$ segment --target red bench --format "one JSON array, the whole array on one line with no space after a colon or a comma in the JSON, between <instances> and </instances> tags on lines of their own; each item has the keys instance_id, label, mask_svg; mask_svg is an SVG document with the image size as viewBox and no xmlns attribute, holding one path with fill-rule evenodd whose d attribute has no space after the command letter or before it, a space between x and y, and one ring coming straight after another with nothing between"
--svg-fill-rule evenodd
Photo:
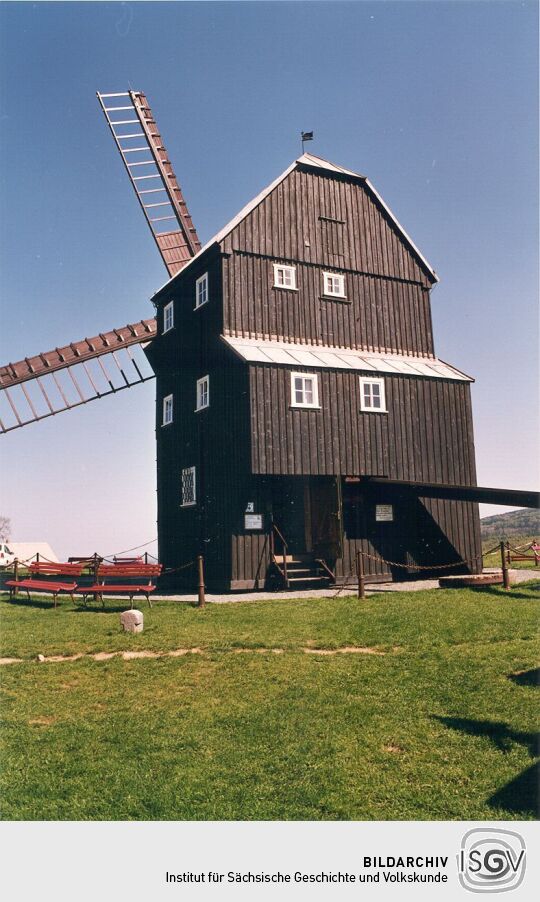
<instances>
[{"instance_id":1,"label":"red bench","mask_svg":"<svg viewBox=\"0 0 540 902\"><path fill-rule=\"evenodd\" d=\"M134 595L144 595L151 608L150 594L157 588L152 582L152 578L160 575L162 568L161 564L128 563L130 564L99 564L97 572L97 579L102 580L89 587L79 587L79 592L83 593L83 600L85 604L87 597L93 595L95 599L100 597L103 604L103 595L128 595L132 609ZM121 584L105 582L110 579L116 580L120 578L136 580L148 579L148 583L125 583Z\"/></svg>"},{"instance_id":2,"label":"red bench","mask_svg":"<svg viewBox=\"0 0 540 902\"><path fill-rule=\"evenodd\" d=\"M12 601L19 589L25 589L29 601L31 591L52 593L54 601L54 607L57 608L57 597L60 592L66 592L70 594L72 601L74 601L73 593L77 588L77 582L62 582L50 579L35 579L34 576L44 576L48 577L63 576L80 577L83 568L83 564L39 562L31 563L28 569L31 575L29 579L5 581L10 590L10 600Z\"/></svg>"}]
</instances>

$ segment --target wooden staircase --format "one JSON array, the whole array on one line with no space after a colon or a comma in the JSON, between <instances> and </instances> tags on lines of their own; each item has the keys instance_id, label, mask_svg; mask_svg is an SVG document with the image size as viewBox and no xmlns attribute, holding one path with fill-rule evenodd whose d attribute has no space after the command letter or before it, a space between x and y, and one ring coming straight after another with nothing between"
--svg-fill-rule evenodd
<instances>
[{"instance_id":1,"label":"wooden staircase","mask_svg":"<svg viewBox=\"0 0 540 902\"><path fill-rule=\"evenodd\" d=\"M312 554L273 554L273 563L279 575L280 580L284 588L311 589L325 588L335 583L335 578L331 570L322 559L318 559Z\"/></svg>"}]
</instances>

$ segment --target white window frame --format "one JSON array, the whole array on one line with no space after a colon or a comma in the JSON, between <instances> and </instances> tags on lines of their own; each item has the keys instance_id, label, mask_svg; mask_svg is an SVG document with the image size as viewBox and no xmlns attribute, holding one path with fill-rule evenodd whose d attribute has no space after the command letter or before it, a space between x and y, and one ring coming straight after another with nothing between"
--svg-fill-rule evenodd
<instances>
[{"instance_id":1,"label":"white window frame","mask_svg":"<svg viewBox=\"0 0 540 902\"><path fill-rule=\"evenodd\" d=\"M209 375L207 375L197 380L196 387L196 412L206 409L210 406L210 379Z\"/></svg>"},{"instance_id":2,"label":"white window frame","mask_svg":"<svg viewBox=\"0 0 540 902\"><path fill-rule=\"evenodd\" d=\"M306 409L320 409L318 387L318 377L316 373L291 372L291 407ZM299 402L296 397L296 390L295 380L300 378L303 380L302 389L303 397L305 394L305 379L311 380L313 384L312 389L312 401L308 403L304 401Z\"/></svg>"},{"instance_id":3,"label":"white window frame","mask_svg":"<svg viewBox=\"0 0 540 902\"><path fill-rule=\"evenodd\" d=\"M165 305L163 311L163 335L169 331L174 328L174 301L171 301Z\"/></svg>"},{"instance_id":4,"label":"white window frame","mask_svg":"<svg viewBox=\"0 0 540 902\"><path fill-rule=\"evenodd\" d=\"M362 412L379 413L387 413L385 390L385 382L384 378L363 377L359 377L360 387L360 408ZM367 404L364 393L364 388L367 384L371 386L375 384L378 385L380 390L380 395L381 407L376 407ZM370 392L370 399L372 400L373 396L372 392Z\"/></svg>"},{"instance_id":5,"label":"white window frame","mask_svg":"<svg viewBox=\"0 0 540 902\"><path fill-rule=\"evenodd\" d=\"M323 271L323 293L325 297L331 297L346 298L345 283L345 276L339 273ZM334 280L338 280L338 290L334 290Z\"/></svg>"},{"instance_id":6,"label":"white window frame","mask_svg":"<svg viewBox=\"0 0 540 902\"><path fill-rule=\"evenodd\" d=\"M174 419L174 404L173 393L163 397L162 408L162 426L166 426L172 424Z\"/></svg>"},{"instance_id":7,"label":"white window frame","mask_svg":"<svg viewBox=\"0 0 540 902\"><path fill-rule=\"evenodd\" d=\"M197 279L195 285L195 311L209 302L209 283L208 272L206 272ZM200 295L204 293L205 297L204 300L200 301Z\"/></svg>"},{"instance_id":8,"label":"white window frame","mask_svg":"<svg viewBox=\"0 0 540 902\"><path fill-rule=\"evenodd\" d=\"M181 469L181 507L190 507L195 506L197 502L196 497L196 466ZM186 474L191 473L192 477L192 484L193 494L191 500L184 501L184 474Z\"/></svg>"},{"instance_id":9,"label":"white window frame","mask_svg":"<svg viewBox=\"0 0 540 902\"><path fill-rule=\"evenodd\" d=\"M297 290L296 273L296 266L274 263L273 265L274 283L274 287L277 288L287 290ZM286 284L285 277L286 273L290 278L290 284Z\"/></svg>"}]
</instances>

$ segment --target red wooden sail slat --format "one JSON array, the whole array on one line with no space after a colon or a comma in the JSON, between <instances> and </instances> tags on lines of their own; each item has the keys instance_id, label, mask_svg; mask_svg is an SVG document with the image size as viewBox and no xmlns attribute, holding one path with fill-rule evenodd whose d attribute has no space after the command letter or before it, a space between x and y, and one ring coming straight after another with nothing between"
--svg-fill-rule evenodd
<instances>
[{"instance_id":1,"label":"red wooden sail slat","mask_svg":"<svg viewBox=\"0 0 540 902\"><path fill-rule=\"evenodd\" d=\"M157 330L156 322L154 318L130 324L92 338L86 338L80 341L18 361L0 367L0 389L5 389L23 382L81 363L122 348L147 342L154 338Z\"/></svg>"},{"instance_id":2,"label":"red wooden sail slat","mask_svg":"<svg viewBox=\"0 0 540 902\"><path fill-rule=\"evenodd\" d=\"M107 106L109 95L98 92L97 96L119 152L144 214L170 276L180 271L201 247L193 222L164 145L155 120L145 95L141 92L129 91L124 96L130 100L133 113L142 130L133 134L123 132L125 121L115 118L115 107ZM157 206L170 208L163 211L164 216L153 216L151 211ZM162 230L161 222L176 221L177 228ZM136 167L148 167L154 170L143 169L144 175L134 175L132 170ZM147 154L147 159L132 160L127 154ZM129 142L136 136L145 139L145 144L139 141L135 147ZM148 193L155 197L147 198ZM150 178L157 181L149 182Z\"/></svg>"}]
</instances>

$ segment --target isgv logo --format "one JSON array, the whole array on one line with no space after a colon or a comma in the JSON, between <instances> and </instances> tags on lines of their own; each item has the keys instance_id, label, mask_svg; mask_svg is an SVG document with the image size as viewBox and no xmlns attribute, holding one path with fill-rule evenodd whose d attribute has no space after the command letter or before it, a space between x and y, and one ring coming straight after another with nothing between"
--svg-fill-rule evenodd
<instances>
[{"instance_id":1,"label":"isgv logo","mask_svg":"<svg viewBox=\"0 0 540 902\"><path fill-rule=\"evenodd\" d=\"M519 886L524 878L526 863L526 849L524 839L517 833L505 830L476 828L464 834L458 856L458 868L460 884L468 891L480 893L499 893L512 890Z\"/></svg>"}]
</instances>

